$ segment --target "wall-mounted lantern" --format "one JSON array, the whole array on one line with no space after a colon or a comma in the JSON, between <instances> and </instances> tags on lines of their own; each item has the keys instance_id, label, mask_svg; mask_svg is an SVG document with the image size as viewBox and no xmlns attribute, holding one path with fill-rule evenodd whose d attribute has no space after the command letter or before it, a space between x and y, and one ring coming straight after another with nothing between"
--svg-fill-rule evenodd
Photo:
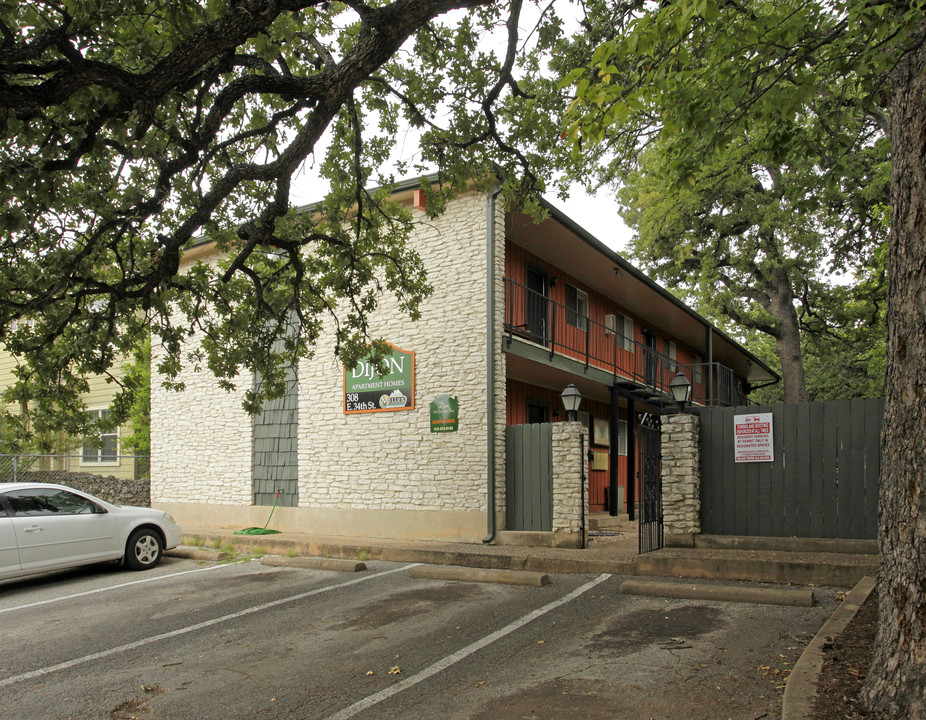
<instances>
[{"instance_id":1,"label":"wall-mounted lantern","mask_svg":"<svg viewBox=\"0 0 926 720\"><path fill-rule=\"evenodd\" d=\"M674 399L680 410L684 411L685 406L689 403L691 397L692 385L685 374L679 371L671 381L669 386Z\"/></svg>"},{"instance_id":2,"label":"wall-mounted lantern","mask_svg":"<svg viewBox=\"0 0 926 720\"><path fill-rule=\"evenodd\" d=\"M577 417L577 412L582 399L581 393L573 384L569 384L561 394L562 401L567 413L567 421L576 421Z\"/></svg>"}]
</instances>

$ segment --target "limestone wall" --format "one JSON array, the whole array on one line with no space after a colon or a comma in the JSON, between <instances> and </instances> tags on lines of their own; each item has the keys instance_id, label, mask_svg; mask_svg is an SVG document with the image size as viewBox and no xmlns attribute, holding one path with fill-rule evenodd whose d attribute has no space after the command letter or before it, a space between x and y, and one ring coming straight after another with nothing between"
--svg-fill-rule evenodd
<instances>
[{"instance_id":1,"label":"limestone wall","mask_svg":"<svg viewBox=\"0 0 926 720\"><path fill-rule=\"evenodd\" d=\"M487 450L486 245L486 197L472 192L450 203L446 213L433 221L416 209L418 226L411 244L420 253L435 293L423 304L421 320L412 323L387 292L381 296L381 307L371 318L372 333L403 350L415 352L415 409L406 411L345 414L343 405L344 371L334 354L333 333L324 333L313 358L298 367L298 456L299 478L298 507L273 517L298 529L330 533L403 537L439 537L478 541L486 532ZM208 372L194 372L187 368L180 379L187 385L184 393L168 393L154 376L152 384L152 501L183 517L186 506L191 522L222 525L224 512L229 524L257 521L266 508L243 509L251 504L252 421L241 409L241 393L225 393ZM499 493L504 491L505 368L500 333L496 337L495 431ZM459 398L459 431L447 433L430 433L429 402L443 394ZM499 208L496 227L496 326L500 328L503 311L503 214ZM239 388L250 387L250 378L241 377Z\"/></svg>"},{"instance_id":2,"label":"limestone wall","mask_svg":"<svg viewBox=\"0 0 926 720\"><path fill-rule=\"evenodd\" d=\"M585 424L578 422L559 422L553 424L552 452L553 456L553 520L554 544L558 546L571 547L580 547L582 543L582 510L583 484L587 482L587 469L583 474L583 468L587 468L588 430Z\"/></svg>"},{"instance_id":3,"label":"limestone wall","mask_svg":"<svg viewBox=\"0 0 926 720\"><path fill-rule=\"evenodd\" d=\"M415 410L407 411L345 414L343 410L343 370L333 355L333 344L320 345L315 359L302 363L299 369L300 390L299 425L300 505L315 507L349 506L353 509L463 511L486 512L486 361L485 196L472 194L455 201L439 219L420 223L414 242L427 269L434 293L422 306L422 319L412 323L387 301L371 320L376 334L405 351L415 351ZM459 404L459 430L452 433L430 433L429 402L443 394L457 397Z\"/></svg>"},{"instance_id":4,"label":"limestone wall","mask_svg":"<svg viewBox=\"0 0 926 720\"><path fill-rule=\"evenodd\" d=\"M665 535L667 544L681 544L684 538L700 533L700 478L699 455L699 417L692 414L678 414L664 417L662 423L662 493Z\"/></svg>"},{"instance_id":5,"label":"limestone wall","mask_svg":"<svg viewBox=\"0 0 926 720\"><path fill-rule=\"evenodd\" d=\"M249 374L243 373L236 378L237 392L225 392L208 369L197 371L189 359L177 380L186 384L182 393L165 389L156 370L158 362L163 356L163 349L154 342L152 348L151 419L151 498L153 503L163 505L167 503L251 504L252 419L242 408L243 393L253 385ZM190 338L186 351L188 355L198 348L196 336Z\"/></svg>"}]
</instances>

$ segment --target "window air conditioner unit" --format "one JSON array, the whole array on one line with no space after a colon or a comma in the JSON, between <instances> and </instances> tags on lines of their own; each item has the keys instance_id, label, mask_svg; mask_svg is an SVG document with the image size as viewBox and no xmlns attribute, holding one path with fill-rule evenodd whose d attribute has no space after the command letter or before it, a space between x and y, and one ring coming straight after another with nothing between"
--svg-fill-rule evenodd
<instances>
[{"instance_id":1,"label":"window air conditioner unit","mask_svg":"<svg viewBox=\"0 0 926 720\"><path fill-rule=\"evenodd\" d=\"M616 315L612 314L606 314L605 317L605 330L607 334L612 334L612 335L617 333L617 319Z\"/></svg>"}]
</instances>

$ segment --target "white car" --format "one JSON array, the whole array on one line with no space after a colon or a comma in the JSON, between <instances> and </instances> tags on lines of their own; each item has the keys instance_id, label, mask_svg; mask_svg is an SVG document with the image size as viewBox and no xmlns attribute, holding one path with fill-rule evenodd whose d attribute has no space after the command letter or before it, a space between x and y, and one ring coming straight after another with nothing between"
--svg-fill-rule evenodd
<instances>
[{"instance_id":1,"label":"white car","mask_svg":"<svg viewBox=\"0 0 926 720\"><path fill-rule=\"evenodd\" d=\"M0 579L15 577L107 561L119 560L133 570L149 569L159 564L163 551L178 546L181 538L181 529L167 513L149 508L114 505L77 490L59 485L42 483L0 483Z\"/></svg>"}]
</instances>

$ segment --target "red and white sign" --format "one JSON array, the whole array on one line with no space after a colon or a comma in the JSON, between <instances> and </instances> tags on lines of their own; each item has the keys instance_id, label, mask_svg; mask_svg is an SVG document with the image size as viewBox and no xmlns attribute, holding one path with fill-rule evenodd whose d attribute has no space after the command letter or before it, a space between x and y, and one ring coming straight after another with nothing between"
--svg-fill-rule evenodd
<instances>
[{"instance_id":1,"label":"red and white sign","mask_svg":"<svg viewBox=\"0 0 926 720\"><path fill-rule=\"evenodd\" d=\"M748 415L734 415L734 448L735 462L768 462L773 461L772 427L773 427L772 413L759 413Z\"/></svg>"}]
</instances>

